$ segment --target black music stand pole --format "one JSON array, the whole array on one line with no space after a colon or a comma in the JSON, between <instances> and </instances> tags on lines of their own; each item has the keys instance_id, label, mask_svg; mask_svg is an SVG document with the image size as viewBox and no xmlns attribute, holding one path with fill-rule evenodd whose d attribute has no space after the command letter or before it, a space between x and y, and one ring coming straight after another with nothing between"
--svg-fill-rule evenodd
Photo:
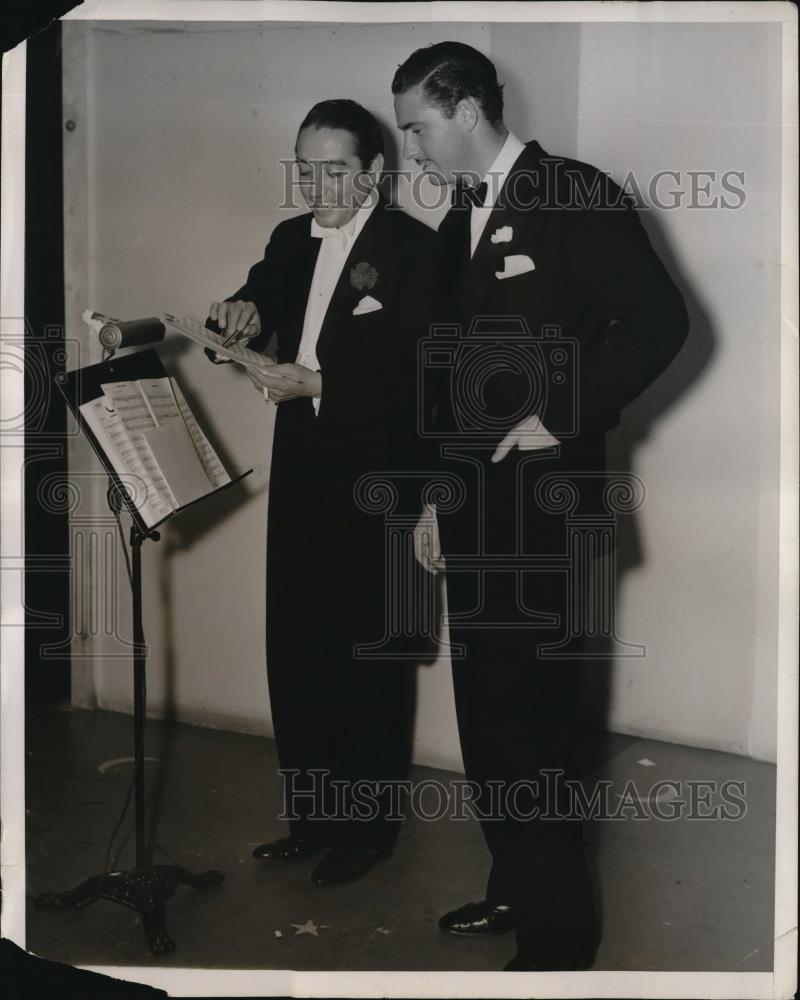
<instances>
[{"instance_id":1,"label":"black music stand pole","mask_svg":"<svg viewBox=\"0 0 800 1000\"><path fill-rule=\"evenodd\" d=\"M180 865L148 865L145 824L145 790L144 727L146 711L146 653L142 617L141 545L147 537L156 542L161 538L155 530L142 530L135 522L131 528L130 540L132 552L132 599L134 648L133 659L134 675L135 848L136 866L133 870L105 872L91 877L75 888L64 892L46 892L35 899L34 907L41 910L70 910L83 908L99 899L115 902L137 911L140 916L150 950L153 954L165 954L175 949L175 943L167 932L165 904L181 884L200 889L223 882L225 875L214 869L195 875ZM119 503L117 486L112 483L109 488L109 505Z\"/></svg>"},{"instance_id":2,"label":"black music stand pole","mask_svg":"<svg viewBox=\"0 0 800 1000\"><path fill-rule=\"evenodd\" d=\"M142 611L141 560L141 546L145 537L135 524L131 527L130 538L132 558L133 614L133 629L134 651L133 657L134 703L134 757L136 770L135 775L135 826L136 868L141 869L145 868L146 851L144 749L144 723L146 711L146 653L143 629ZM161 536L153 531L150 536L157 542Z\"/></svg>"},{"instance_id":3,"label":"black music stand pole","mask_svg":"<svg viewBox=\"0 0 800 1000\"><path fill-rule=\"evenodd\" d=\"M137 869L145 869L147 857L145 810L144 730L146 715L146 662L147 652L143 629L141 547L146 537L156 542L161 539L157 530L142 530L134 520L130 532L132 605L133 650L134 735L135 801L135 852ZM113 479L109 478L107 496L108 506L117 517L122 508L120 493Z\"/></svg>"},{"instance_id":4,"label":"black music stand pole","mask_svg":"<svg viewBox=\"0 0 800 1000\"><path fill-rule=\"evenodd\" d=\"M178 865L148 865L145 823L144 727L146 712L146 650L143 628L141 546L146 539L159 541L159 533L145 524L123 484L115 474L94 437L80 419L79 403L85 398L93 398L99 394L101 382L140 377L158 378L167 375L154 351L135 357L130 357L57 377L58 384L109 474L108 503L115 515L126 507L133 520L130 533L133 628L135 848L136 866L133 870L105 872L92 876L75 888L64 892L47 892L35 898L34 907L41 910L78 910L100 899L116 902L139 912L150 950L154 954L164 954L175 950L175 943L166 930L166 903L180 884L200 889L223 882L225 876L215 869L195 874ZM211 493L228 488L250 474L249 470Z\"/></svg>"}]
</instances>

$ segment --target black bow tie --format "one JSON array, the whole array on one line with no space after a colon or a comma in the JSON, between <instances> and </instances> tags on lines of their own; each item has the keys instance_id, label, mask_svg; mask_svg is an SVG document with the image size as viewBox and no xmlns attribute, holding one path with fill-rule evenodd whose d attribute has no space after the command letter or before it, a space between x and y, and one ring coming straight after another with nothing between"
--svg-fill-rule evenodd
<instances>
[{"instance_id":1,"label":"black bow tie","mask_svg":"<svg viewBox=\"0 0 800 1000\"><path fill-rule=\"evenodd\" d=\"M488 191L488 186L486 181L482 181L476 187L469 187L462 182L458 182L455 186L452 193L451 203L452 207L460 207L464 208L476 206L481 208L484 204Z\"/></svg>"}]
</instances>

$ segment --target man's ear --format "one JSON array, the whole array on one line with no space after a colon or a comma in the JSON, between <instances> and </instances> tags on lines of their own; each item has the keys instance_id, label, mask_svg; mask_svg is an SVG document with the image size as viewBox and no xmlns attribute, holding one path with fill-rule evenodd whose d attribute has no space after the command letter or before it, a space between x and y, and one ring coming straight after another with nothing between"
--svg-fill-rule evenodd
<instances>
[{"instance_id":1,"label":"man's ear","mask_svg":"<svg viewBox=\"0 0 800 1000\"><path fill-rule=\"evenodd\" d=\"M375 184L379 181L385 162L383 153L378 153L370 164L368 169L370 173L374 174Z\"/></svg>"},{"instance_id":2,"label":"man's ear","mask_svg":"<svg viewBox=\"0 0 800 1000\"><path fill-rule=\"evenodd\" d=\"M458 102L455 113L457 119L465 131L472 131L477 125L481 117L480 109L476 101L472 97L467 97Z\"/></svg>"}]
</instances>

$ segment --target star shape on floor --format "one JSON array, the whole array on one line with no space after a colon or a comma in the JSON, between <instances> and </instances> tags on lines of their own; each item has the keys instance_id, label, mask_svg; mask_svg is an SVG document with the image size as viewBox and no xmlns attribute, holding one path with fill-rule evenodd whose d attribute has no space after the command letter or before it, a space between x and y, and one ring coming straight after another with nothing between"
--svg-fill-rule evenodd
<instances>
[{"instance_id":1,"label":"star shape on floor","mask_svg":"<svg viewBox=\"0 0 800 1000\"><path fill-rule=\"evenodd\" d=\"M308 920L301 924L290 924L295 930L295 935L308 934L318 936L318 929L312 920Z\"/></svg>"}]
</instances>

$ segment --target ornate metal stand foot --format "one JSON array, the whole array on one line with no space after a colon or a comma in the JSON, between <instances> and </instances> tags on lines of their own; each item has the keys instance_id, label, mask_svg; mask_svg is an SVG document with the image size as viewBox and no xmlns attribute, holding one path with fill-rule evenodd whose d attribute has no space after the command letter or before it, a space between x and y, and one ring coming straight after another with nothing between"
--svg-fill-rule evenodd
<instances>
[{"instance_id":1,"label":"ornate metal stand foot","mask_svg":"<svg viewBox=\"0 0 800 1000\"><path fill-rule=\"evenodd\" d=\"M175 943L167 933L165 907L166 901L174 895L178 885L186 885L198 889L221 883L225 875L214 869L195 875L181 866L155 865L149 867L95 875L73 889L63 892L46 892L35 899L34 907L39 910L70 910L82 908L99 899L115 902L137 911L140 916L151 953L165 954L175 950Z\"/></svg>"}]
</instances>

